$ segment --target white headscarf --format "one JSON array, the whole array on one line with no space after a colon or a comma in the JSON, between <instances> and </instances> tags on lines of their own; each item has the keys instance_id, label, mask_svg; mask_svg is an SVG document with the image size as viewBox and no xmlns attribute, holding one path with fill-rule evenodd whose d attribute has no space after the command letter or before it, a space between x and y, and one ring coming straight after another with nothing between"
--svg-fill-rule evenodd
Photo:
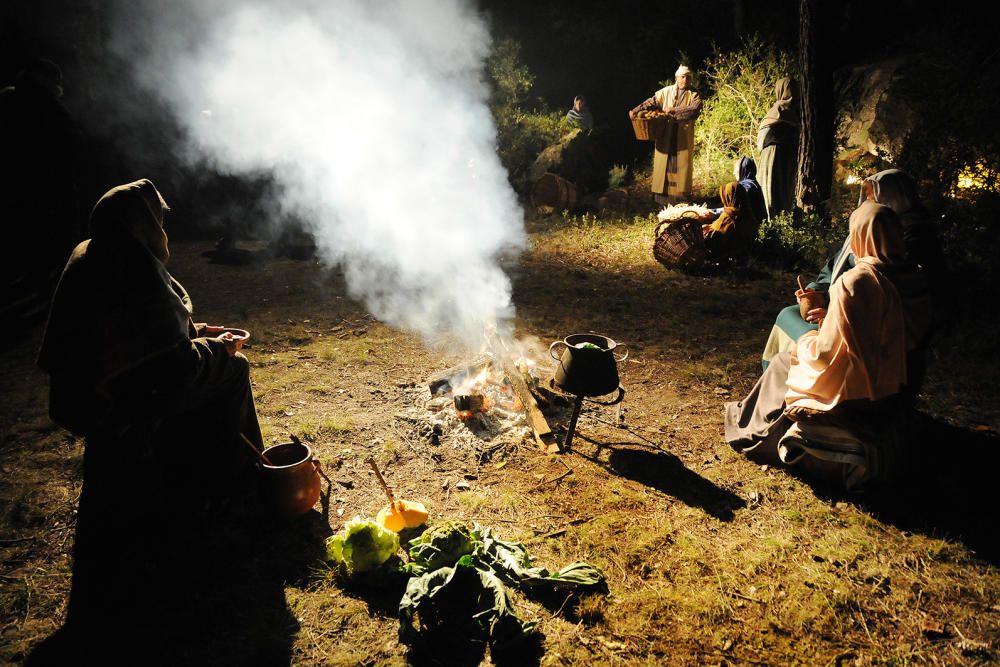
<instances>
[{"instance_id":1,"label":"white headscarf","mask_svg":"<svg viewBox=\"0 0 1000 667\"><path fill-rule=\"evenodd\" d=\"M889 207L900 216L904 216L913 209L921 208L915 184L906 173L898 169L887 169L866 178L864 182L871 185L874 201ZM863 183L859 204L865 200L865 187Z\"/></svg>"}]
</instances>

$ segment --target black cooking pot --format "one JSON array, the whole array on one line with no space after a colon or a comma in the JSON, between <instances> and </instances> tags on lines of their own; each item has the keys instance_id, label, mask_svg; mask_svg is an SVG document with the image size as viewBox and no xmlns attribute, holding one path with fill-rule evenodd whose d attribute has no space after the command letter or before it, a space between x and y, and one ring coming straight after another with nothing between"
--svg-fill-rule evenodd
<instances>
[{"instance_id":1,"label":"black cooking pot","mask_svg":"<svg viewBox=\"0 0 1000 667\"><path fill-rule=\"evenodd\" d=\"M612 402L619 402L624 395L624 391L619 385L617 363L628 358L628 349L626 345L619 345L613 340L605 336L594 334L573 334L550 344L550 355L559 362L554 374L554 380L557 386L568 393L586 397L607 395L619 389L620 398ZM626 348L624 354L618 358L613 352L620 347ZM565 347L557 357L554 349L560 345Z\"/></svg>"}]
</instances>

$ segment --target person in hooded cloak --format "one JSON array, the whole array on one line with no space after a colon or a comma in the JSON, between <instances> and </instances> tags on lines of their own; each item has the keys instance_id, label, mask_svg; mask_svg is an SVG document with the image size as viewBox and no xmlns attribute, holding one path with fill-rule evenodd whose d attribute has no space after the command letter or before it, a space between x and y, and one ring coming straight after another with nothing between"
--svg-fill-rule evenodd
<instances>
[{"instance_id":1,"label":"person in hooded cloak","mask_svg":"<svg viewBox=\"0 0 1000 667\"><path fill-rule=\"evenodd\" d=\"M769 219L782 212L792 210L795 202L796 170L798 155L799 127L799 113L796 84L793 79L787 77L778 80L775 85L776 101L762 119L759 126L757 141L759 174L757 179L761 185Z\"/></svg>"},{"instance_id":2,"label":"person in hooded cloak","mask_svg":"<svg viewBox=\"0 0 1000 667\"><path fill-rule=\"evenodd\" d=\"M67 622L98 618L91 614L95 605L108 613L128 608L127 597L135 593L122 573L145 559L171 527L192 523L209 506L251 496L254 458L243 439L262 451L263 443L250 385L249 362L239 351L243 341L222 328L192 322L193 303L185 289L165 268L170 256L163 220L168 207L151 181L142 179L110 189L95 205L90 218L92 236L75 247L57 284L37 364L50 376L50 415L56 423L84 439L83 480L74 550L73 579Z\"/></svg>"},{"instance_id":3,"label":"person in hooded cloak","mask_svg":"<svg viewBox=\"0 0 1000 667\"><path fill-rule=\"evenodd\" d=\"M856 435L878 421L882 412L894 408L907 391L909 353L920 345L930 325L931 303L921 269L906 261L902 226L892 209L867 200L851 215L849 243L857 264L830 287L830 304L818 328L801 336L793 350L776 355L745 400L725 405L725 439L733 448L792 464L807 456L837 466L849 488L877 478L891 478L900 458L884 456L879 440ZM832 436L820 443L806 441L797 425L800 420L831 416L839 421Z\"/></svg>"},{"instance_id":4,"label":"person in hooded cloak","mask_svg":"<svg viewBox=\"0 0 1000 667\"><path fill-rule=\"evenodd\" d=\"M566 118L569 122L576 125L585 131L592 131L594 128L594 118L583 94L575 96L573 105L567 113Z\"/></svg>"},{"instance_id":5,"label":"person in hooded cloak","mask_svg":"<svg viewBox=\"0 0 1000 667\"><path fill-rule=\"evenodd\" d=\"M912 179L902 170L888 169L869 176L862 183L859 199L859 205L869 200L890 207L899 218L903 231L903 240L907 261L921 268L934 302L935 318L940 325L940 314L947 304L948 272L943 252L931 217L921 203ZM812 305L803 319L799 305L788 306L778 314L762 355L762 364L765 369L775 354L792 349L799 338L808 331L816 329L819 321L825 315L826 297L831 285L856 264L849 236L836 254L829 259L815 279L803 288L795 291L797 300L805 300ZM910 391L919 392L923 377L923 353L929 341L924 340L919 348L912 353Z\"/></svg>"}]
</instances>

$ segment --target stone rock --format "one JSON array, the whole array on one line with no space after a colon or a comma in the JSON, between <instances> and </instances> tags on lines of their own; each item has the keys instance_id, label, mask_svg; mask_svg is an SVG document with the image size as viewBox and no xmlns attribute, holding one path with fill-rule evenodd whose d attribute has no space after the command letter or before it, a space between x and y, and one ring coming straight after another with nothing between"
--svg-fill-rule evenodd
<instances>
[{"instance_id":1,"label":"stone rock","mask_svg":"<svg viewBox=\"0 0 1000 667\"><path fill-rule=\"evenodd\" d=\"M605 211L624 212L629 209L629 196L628 191L623 188L616 188L603 192L597 199L597 205L600 210Z\"/></svg>"},{"instance_id":2,"label":"stone rock","mask_svg":"<svg viewBox=\"0 0 1000 667\"><path fill-rule=\"evenodd\" d=\"M554 173L575 184L584 191L599 190L607 185L607 169L597 156L597 146L590 134L580 129L574 129L565 135L559 142L545 148L528 170L528 181L533 184L547 172Z\"/></svg>"},{"instance_id":3,"label":"stone rock","mask_svg":"<svg viewBox=\"0 0 1000 667\"><path fill-rule=\"evenodd\" d=\"M879 161L891 163L903 152L908 142L921 123L919 108L925 102L928 63L924 63L913 57L898 57L838 72L836 86L839 112L836 123L836 139L839 150L835 160L835 177L845 181L855 165L876 168Z\"/></svg>"}]
</instances>

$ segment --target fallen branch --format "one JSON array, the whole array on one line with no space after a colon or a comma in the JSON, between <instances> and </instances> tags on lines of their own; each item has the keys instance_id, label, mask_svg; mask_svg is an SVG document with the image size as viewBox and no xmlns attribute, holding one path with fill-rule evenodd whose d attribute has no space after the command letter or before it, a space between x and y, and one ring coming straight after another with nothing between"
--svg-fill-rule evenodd
<instances>
[{"instance_id":1,"label":"fallen branch","mask_svg":"<svg viewBox=\"0 0 1000 667\"><path fill-rule=\"evenodd\" d=\"M550 532L543 535L537 536L536 540L547 539L551 538L558 537L566 533L566 528L562 528Z\"/></svg>"},{"instance_id":2,"label":"fallen branch","mask_svg":"<svg viewBox=\"0 0 1000 667\"><path fill-rule=\"evenodd\" d=\"M534 491L550 483L556 482L564 478L573 472L572 468L568 470L553 478L544 481L529 489L529 491Z\"/></svg>"}]
</instances>

